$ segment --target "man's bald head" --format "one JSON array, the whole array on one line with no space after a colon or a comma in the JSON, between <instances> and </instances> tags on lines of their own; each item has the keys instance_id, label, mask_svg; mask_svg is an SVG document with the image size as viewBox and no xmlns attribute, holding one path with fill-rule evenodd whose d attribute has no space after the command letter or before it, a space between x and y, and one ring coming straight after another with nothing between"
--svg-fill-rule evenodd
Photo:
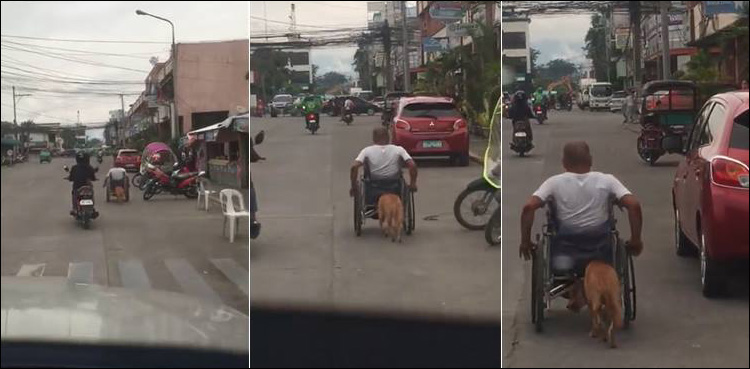
<instances>
[{"instance_id":1,"label":"man's bald head","mask_svg":"<svg viewBox=\"0 0 750 369\"><path fill-rule=\"evenodd\" d=\"M374 143L380 145L385 145L389 143L390 139L389 134L387 129L383 127L378 127L373 129L373 135L372 133L373 141Z\"/></svg>"},{"instance_id":2,"label":"man's bald head","mask_svg":"<svg viewBox=\"0 0 750 369\"><path fill-rule=\"evenodd\" d=\"M592 158L588 144L584 141L573 141L575 142L570 142L565 145L563 151L563 165L566 170L572 172L584 173L590 171L592 164Z\"/></svg>"}]
</instances>

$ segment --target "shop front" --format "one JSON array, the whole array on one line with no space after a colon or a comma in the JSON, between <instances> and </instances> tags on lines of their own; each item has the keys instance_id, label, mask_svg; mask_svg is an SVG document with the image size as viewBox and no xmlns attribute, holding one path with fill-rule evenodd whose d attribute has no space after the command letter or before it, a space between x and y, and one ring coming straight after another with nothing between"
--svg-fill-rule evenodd
<instances>
[{"instance_id":1,"label":"shop front","mask_svg":"<svg viewBox=\"0 0 750 369\"><path fill-rule=\"evenodd\" d=\"M248 188L249 182L249 119L247 114L238 116L232 116L219 123L197 130L188 133L189 136L193 136L197 142L196 155L196 167L200 170L206 171L208 177L215 185L237 188Z\"/></svg>"}]
</instances>

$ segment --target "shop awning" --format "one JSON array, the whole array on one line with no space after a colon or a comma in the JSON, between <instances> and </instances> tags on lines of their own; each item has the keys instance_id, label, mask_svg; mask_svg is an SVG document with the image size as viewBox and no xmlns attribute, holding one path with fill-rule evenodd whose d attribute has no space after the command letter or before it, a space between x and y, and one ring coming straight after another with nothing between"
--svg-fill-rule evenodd
<instances>
[{"instance_id":1,"label":"shop awning","mask_svg":"<svg viewBox=\"0 0 750 369\"><path fill-rule=\"evenodd\" d=\"M199 129L194 131L188 132L188 135L193 135L221 129L228 128L234 123L239 123L237 124L241 126L243 122L245 127L247 126L247 122L249 118L249 114L245 114L237 116L232 116L227 118L221 122ZM241 127L235 127L239 131L243 131Z\"/></svg>"},{"instance_id":2,"label":"shop awning","mask_svg":"<svg viewBox=\"0 0 750 369\"><path fill-rule=\"evenodd\" d=\"M21 145L20 141L10 138L2 138L0 142L2 146L19 146Z\"/></svg>"}]
</instances>

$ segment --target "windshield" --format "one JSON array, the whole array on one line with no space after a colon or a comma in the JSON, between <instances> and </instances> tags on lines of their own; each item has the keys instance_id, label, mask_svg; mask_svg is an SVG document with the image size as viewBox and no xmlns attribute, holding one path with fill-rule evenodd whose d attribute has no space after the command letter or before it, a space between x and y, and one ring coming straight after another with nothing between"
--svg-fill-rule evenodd
<instances>
[{"instance_id":1,"label":"windshield","mask_svg":"<svg viewBox=\"0 0 750 369\"><path fill-rule=\"evenodd\" d=\"M293 101L293 97L289 95L279 95L273 98L273 102L291 102Z\"/></svg>"},{"instance_id":2,"label":"windshield","mask_svg":"<svg viewBox=\"0 0 750 369\"><path fill-rule=\"evenodd\" d=\"M612 96L612 98L624 98L628 95L624 92L620 91L619 92L615 92Z\"/></svg>"},{"instance_id":3,"label":"windshield","mask_svg":"<svg viewBox=\"0 0 750 369\"><path fill-rule=\"evenodd\" d=\"M595 97L608 97L612 95L612 87L607 85L597 85L591 87L591 95Z\"/></svg>"},{"instance_id":4,"label":"windshield","mask_svg":"<svg viewBox=\"0 0 750 369\"><path fill-rule=\"evenodd\" d=\"M121 151L119 154L119 156L128 157L133 157L140 156L140 154L136 151Z\"/></svg>"},{"instance_id":5,"label":"windshield","mask_svg":"<svg viewBox=\"0 0 750 369\"><path fill-rule=\"evenodd\" d=\"M401 116L408 117L432 117L436 118L447 117L461 117L461 114L456 109L454 105L450 103L414 103L404 106Z\"/></svg>"}]
</instances>

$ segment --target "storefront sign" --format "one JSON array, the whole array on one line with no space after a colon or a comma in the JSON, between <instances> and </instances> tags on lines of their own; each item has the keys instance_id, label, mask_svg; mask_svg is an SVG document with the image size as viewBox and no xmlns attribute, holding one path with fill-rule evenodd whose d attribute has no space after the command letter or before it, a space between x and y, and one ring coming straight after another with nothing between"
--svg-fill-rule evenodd
<instances>
[{"instance_id":1,"label":"storefront sign","mask_svg":"<svg viewBox=\"0 0 750 369\"><path fill-rule=\"evenodd\" d=\"M423 40L423 52L442 52L448 50L447 40L439 40L435 38L429 37L425 37Z\"/></svg>"},{"instance_id":2,"label":"storefront sign","mask_svg":"<svg viewBox=\"0 0 750 369\"><path fill-rule=\"evenodd\" d=\"M204 136L204 140L207 142L212 142L216 141L216 135L217 131L214 130L212 131L205 132Z\"/></svg>"},{"instance_id":3,"label":"storefront sign","mask_svg":"<svg viewBox=\"0 0 750 369\"><path fill-rule=\"evenodd\" d=\"M434 19L451 21L455 21L459 20L463 18L464 14L461 2L439 1L435 1L430 5L429 12L430 16Z\"/></svg>"},{"instance_id":4,"label":"storefront sign","mask_svg":"<svg viewBox=\"0 0 750 369\"><path fill-rule=\"evenodd\" d=\"M447 33L448 37L463 37L470 36L473 31L481 30L476 23L457 23L459 22L447 25Z\"/></svg>"},{"instance_id":5,"label":"storefront sign","mask_svg":"<svg viewBox=\"0 0 750 369\"><path fill-rule=\"evenodd\" d=\"M246 133L249 133L249 118L239 118L235 119L234 124L235 131Z\"/></svg>"}]
</instances>

